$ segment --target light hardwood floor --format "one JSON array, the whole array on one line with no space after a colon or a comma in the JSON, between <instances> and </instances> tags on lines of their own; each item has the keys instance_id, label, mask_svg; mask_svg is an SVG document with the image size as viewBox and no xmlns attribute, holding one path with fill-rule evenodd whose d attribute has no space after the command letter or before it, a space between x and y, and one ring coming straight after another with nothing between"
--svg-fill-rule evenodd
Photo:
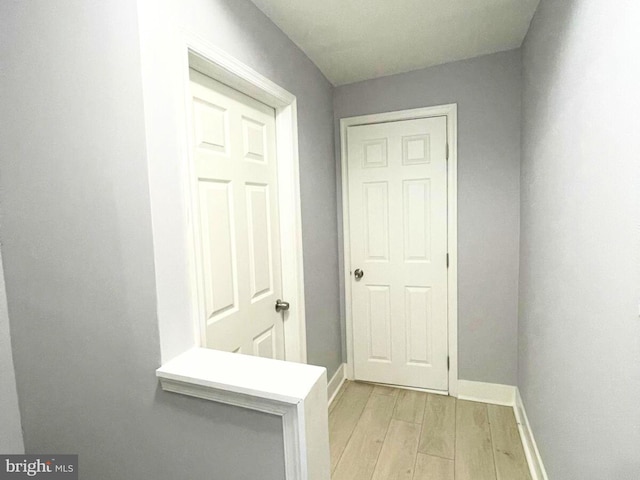
<instances>
[{"instance_id":1,"label":"light hardwood floor","mask_svg":"<svg viewBox=\"0 0 640 480\"><path fill-rule=\"evenodd\" d=\"M450 397L347 381L340 390L330 408L329 420L332 480L531 480L512 408L460 400Z\"/></svg>"}]
</instances>

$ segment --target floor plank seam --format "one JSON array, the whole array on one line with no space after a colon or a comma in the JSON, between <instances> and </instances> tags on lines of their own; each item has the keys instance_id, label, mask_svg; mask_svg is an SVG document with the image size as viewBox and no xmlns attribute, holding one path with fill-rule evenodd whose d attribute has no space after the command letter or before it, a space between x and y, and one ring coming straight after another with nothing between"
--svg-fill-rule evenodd
<instances>
[{"instance_id":1,"label":"floor plank seam","mask_svg":"<svg viewBox=\"0 0 640 480\"><path fill-rule=\"evenodd\" d=\"M498 479L498 463L496 459L496 449L493 438L493 430L491 420L491 418L489 414L488 407L485 407L487 411L487 421L489 425L489 431L491 443L491 447L492 455L494 466L496 480Z\"/></svg>"},{"instance_id":2,"label":"floor plank seam","mask_svg":"<svg viewBox=\"0 0 640 480\"><path fill-rule=\"evenodd\" d=\"M425 427L426 422L425 421L427 403L429 399L428 395L425 400L425 404L423 408L423 412L422 421L420 429L420 433L418 439L418 445L414 462L413 472L412 476L412 480L420 480L416 479L417 465L418 458L421 453L420 450L420 444L422 439L423 431Z\"/></svg>"},{"instance_id":3,"label":"floor plank seam","mask_svg":"<svg viewBox=\"0 0 640 480\"><path fill-rule=\"evenodd\" d=\"M417 465L418 458L420 454L421 453L417 452L416 453L413 464L413 468L412 477L411 475L412 480L420 480L415 478L416 477ZM422 433L421 431L420 434Z\"/></svg>"},{"instance_id":4,"label":"floor plank seam","mask_svg":"<svg viewBox=\"0 0 640 480\"><path fill-rule=\"evenodd\" d=\"M453 458L454 464L454 480L456 479L457 474L456 470L457 460L456 462L457 454L457 450L458 428L457 416L458 404L458 400L459 399L455 398L454 407L454 439L453 454L454 460Z\"/></svg>"},{"instance_id":5,"label":"floor plank seam","mask_svg":"<svg viewBox=\"0 0 640 480\"><path fill-rule=\"evenodd\" d=\"M394 398L394 404L391 410L391 416L387 425L387 429L386 430L384 439L379 450L373 470L370 479L372 479L375 475L377 467L379 462L380 456L385 445L388 435L391 423L393 420L393 413L397 404L397 395ZM373 396L373 391L372 394Z\"/></svg>"},{"instance_id":6,"label":"floor plank seam","mask_svg":"<svg viewBox=\"0 0 640 480\"><path fill-rule=\"evenodd\" d=\"M444 460L453 461L454 459L455 458L450 458L439 455L432 454L430 453L426 453L418 451L419 454L427 455L431 457L434 457L439 458Z\"/></svg>"},{"instance_id":7,"label":"floor plank seam","mask_svg":"<svg viewBox=\"0 0 640 480\"><path fill-rule=\"evenodd\" d=\"M347 441L346 440L345 445L337 461L336 462L335 466L331 472L332 477L333 474L337 469L351 440L358 424L363 415L367 405L370 400L373 393L373 388L369 393L366 400L365 405L359 415L357 421L356 421Z\"/></svg>"}]
</instances>

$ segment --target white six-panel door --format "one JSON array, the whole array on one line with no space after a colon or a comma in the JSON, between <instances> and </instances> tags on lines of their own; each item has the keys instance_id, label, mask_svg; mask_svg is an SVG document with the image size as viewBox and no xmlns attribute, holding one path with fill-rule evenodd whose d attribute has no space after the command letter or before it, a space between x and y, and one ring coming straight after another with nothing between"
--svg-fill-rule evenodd
<instances>
[{"instance_id":1,"label":"white six-panel door","mask_svg":"<svg viewBox=\"0 0 640 480\"><path fill-rule=\"evenodd\" d=\"M428 118L348 127L347 136L352 308L354 371L356 379L384 383L446 391L448 387L447 304L447 117ZM355 275L357 268L363 272L360 279Z\"/></svg>"},{"instance_id":2,"label":"white six-panel door","mask_svg":"<svg viewBox=\"0 0 640 480\"><path fill-rule=\"evenodd\" d=\"M284 338L282 314L275 311L275 303L282 293L282 276L280 254L275 126L275 113L273 109L192 69L190 73L194 132L193 158L196 178L198 218L193 219L195 239L197 246L201 320L205 334L204 344L210 348L284 360Z\"/></svg>"}]
</instances>

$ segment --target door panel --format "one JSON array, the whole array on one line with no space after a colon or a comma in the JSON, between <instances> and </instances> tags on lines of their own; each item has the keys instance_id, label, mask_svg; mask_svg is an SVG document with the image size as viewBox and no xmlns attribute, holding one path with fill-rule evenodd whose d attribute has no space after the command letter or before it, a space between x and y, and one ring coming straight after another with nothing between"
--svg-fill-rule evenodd
<instances>
[{"instance_id":1,"label":"door panel","mask_svg":"<svg viewBox=\"0 0 640 480\"><path fill-rule=\"evenodd\" d=\"M422 364L429 365L431 362L430 334L429 327L432 321L431 314L431 288L427 287L410 287L405 287L405 311L407 322L406 348L407 352L406 361L410 364Z\"/></svg>"},{"instance_id":2,"label":"door panel","mask_svg":"<svg viewBox=\"0 0 640 480\"><path fill-rule=\"evenodd\" d=\"M238 309L237 294L237 276L235 243L233 238L235 229L232 210L233 199L230 182L204 181L200 183L200 202L202 243L204 266L205 295L207 318L217 320L222 314Z\"/></svg>"},{"instance_id":3,"label":"door panel","mask_svg":"<svg viewBox=\"0 0 640 480\"><path fill-rule=\"evenodd\" d=\"M404 233L404 254L405 262L421 262L428 263L430 260L430 246L431 241L430 228L430 179L418 179L416 180L403 180L403 219L406 230Z\"/></svg>"},{"instance_id":4,"label":"door panel","mask_svg":"<svg viewBox=\"0 0 640 480\"><path fill-rule=\"evenodd\" d=\"M371 182L363 184L364 199L365 231L365 257L370 261L388 261L389 243L388 195L388 186L387 182Z\"/></svg>"},{"instance_id":5,"label":"door panel","mask_svg":"<svg viewBox=\"0 0 640 480\"><path fill-rule=\"evenodd\" d=\"M194 222L195 239L200 253L199 272L206 347L279 359L284 359L284 336L282 314L274 312L275 301L282 295L282 281L277 194L278 190L275 137L275 113L273 109L192 69L190 75L193 100L194 147L193 154L198 195L198 221Z\"/></svg>"},{"instance_id":6,"label":"door panel","mask_svg":"<svg viewBox=\"0 0 640 480\"><path fill-rule=\"evenodd\" d=\"M347 130L351 256L351 268L364 270L364 276L359 280L352 274L352 310L353 318L355 374L356 379L441 390L448 390L447 357L447 194L446 117L429 118L351 127Z\"/></svg>"},{"instance_id":7,"label":"door panel","mask_svg":"<svg viewBox=\"0 0 640 480\"><path fill-rule=\"evenodd\" d=\"M246 191L248 214L249 253L250 267L251 302L255 303L266 295L272 294L272 272L273 266L271 246L271 229L268 185L246 185Z\"/></svg>"},{"instance_id":8,"label":"door panel","mask_svg":"<svg viewBox=\"0 0 640 480\"><path fill-rule=\"evenodd\" d=\"M390 335L391 323L390 289L388 285L368 285L367 313L369 329L368 334L370 342L369 354L368 358L371 360L388 362L391 361L391 339Z\"/></svg>"}]
</instances>

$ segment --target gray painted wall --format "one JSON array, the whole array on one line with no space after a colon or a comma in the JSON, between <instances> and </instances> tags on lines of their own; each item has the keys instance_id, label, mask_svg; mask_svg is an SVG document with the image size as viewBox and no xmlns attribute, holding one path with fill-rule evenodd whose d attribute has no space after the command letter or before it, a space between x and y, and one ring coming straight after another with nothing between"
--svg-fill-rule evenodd
<instances>
[{"instance_id":1,"label":"gray painted wall","mask_svg":"<svg viewBox=\"0 0 640 480\"><path fill-rule=\"evenodd\" d=\"M621 2L542 0L523 48L523 136L519 356L519 384L536 439L550 478L567 480L640 479L640 319L637 312L640 295L640 137L637 130L640 123L640 58L637 49L639 43L640 3L629 1Z\"/></svg>"},{"instance_id":2,"label":"gray painted wall","mask_svg":"<svg viewBox=\"0 0 640 480\"><path fill-rule=\"evenodd\" d=\"M459 374L460 379L515 385L517 378L517 320L520 148L521 62L520 51L516 50L353 84L336 88L334 96L338 165L340 161L339 142L339 119L345 117L451 103L458 103L458 188Z\"/></svg>"},{"instance_id":3,"label":"gray painted wall","mask_svg":"<svg viewBox=\"0 0 640 480\"><path fill-rule=\"evenodd\" d=\"M17 454L24 453L24 448L17 394L10 336L10 331L2 259L0 254L0 451L4 454Z\"/></svg>"},{"instance_id":4,"label":"gray painted wall","mask_svg":"<svg viewBox=\"0 0 640 480\"><path fill-rule=\"evenodd\" d=\"M283 443L280 418L162 392L154 375L161 356L158 328L137 10L135 2L120 0L106 2L71 0L64 2L10 0L0 3L0 44L12 47L1 49L0 130L2 241L16 374L26 449L30 452L79 453L82 478L174 480L180 478L283 479ZM340 361L338 310L333 147L330 85L292 43L248 1L192 1L184 9L232 52L299 95L303 204L310 360L334 369ZM287 68L276 67L275 60L282 60ZM166 133L170 145L176 131Z\"/></svg>"}]
</instances>

